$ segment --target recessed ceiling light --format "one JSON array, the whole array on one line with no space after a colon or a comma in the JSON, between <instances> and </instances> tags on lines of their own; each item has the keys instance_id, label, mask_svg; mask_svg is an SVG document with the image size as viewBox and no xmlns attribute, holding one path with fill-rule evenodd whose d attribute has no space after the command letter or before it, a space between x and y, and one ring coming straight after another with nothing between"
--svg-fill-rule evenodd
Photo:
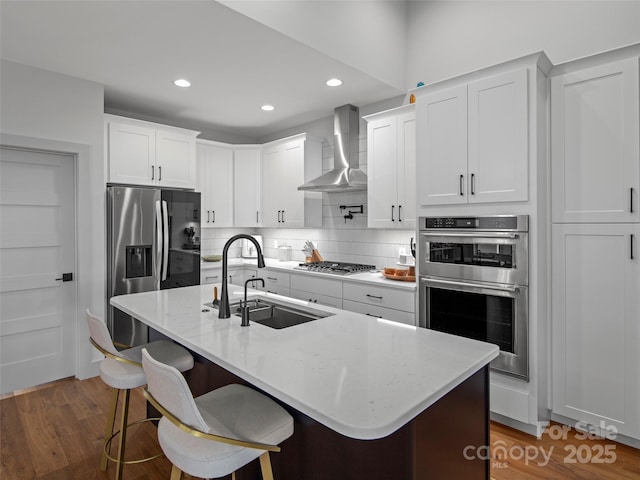
<instances>
[{"instance_id":1,"label":"recessed ceiling light","mask_svg":"<svg viewBox=\"0 0 640 480\"><path fill-rule=\"evenodd\" d=\"M274 110L274 106L270 105L264 105L260 108L264 111L272 111Z\"/></svg>"},{"instance_id":2,"label":"recessed ceiling light","mask_svg":"<svg viewBox=\"0 0 640 480\"><path fill-rule=\"evenodd\" d=\"M326 85L333 87L342 85L343 82L340 79L336 78L331 78L333 79L329 79L326 83Z\"/></svg>"},{"instance_id":3,"label":"recessed ceiling light","mask_svg":"<svg viewBox=\"0 0 640 480\"><path fill-rule=\"evenodd\" d=\"M184 79L177 79L179 80L175 80L174 83L176 86L183 87L190 87L191 85L191 84L188 80Z\"/></svg>"}]
</instances>

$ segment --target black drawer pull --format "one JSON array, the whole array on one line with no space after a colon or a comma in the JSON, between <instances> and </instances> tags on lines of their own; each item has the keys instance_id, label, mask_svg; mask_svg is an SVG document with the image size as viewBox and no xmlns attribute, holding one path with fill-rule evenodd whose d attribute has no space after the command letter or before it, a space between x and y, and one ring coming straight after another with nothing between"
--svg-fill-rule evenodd
<instances>
[{"instance_id":1,"label":"black drawer pull","mask_svg":"<svg viewBox=\"0 0 640 480\"><path fill-rule=\"evenodd\" d=\"M372 298L378 299L382 300L383 298L382 296L378 296L367 294L366 295L367 297Z\"/></svg>"}]
</instances>

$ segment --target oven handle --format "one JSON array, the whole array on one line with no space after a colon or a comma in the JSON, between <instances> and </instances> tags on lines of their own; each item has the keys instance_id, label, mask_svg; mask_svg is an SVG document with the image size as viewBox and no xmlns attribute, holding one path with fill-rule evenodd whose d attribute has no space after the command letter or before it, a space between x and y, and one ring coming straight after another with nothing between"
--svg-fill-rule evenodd
<instances>
[{"instance_id":1,"label":"oven handle","mask_svg":"<svg viewBox=\"0 0 640 480\"><path fill-rule=\"evenodd\" d=\"M422 232L420 236L427 237L434 237L473 238L498 238L517 239L521 236L519 233L501 232L479 232L469 233L457 232L435 231L430 232Z\"/></svg>"},{"instance_id":2,"label":"oven handle","mask_svg":"<svg viewBox=\"0 0 640 480\"><path fill-rule=\"evenodd\" d=\"M423 283L428 283L438 287L438 285L445 286L454 286L481 289L485 289L501 291L513 293L519 293L520 289L519 286L513 285L503 285L480 283L465 282L444 280L427 277L420 277L420 281Z\"/></svg>"}]
</instances>

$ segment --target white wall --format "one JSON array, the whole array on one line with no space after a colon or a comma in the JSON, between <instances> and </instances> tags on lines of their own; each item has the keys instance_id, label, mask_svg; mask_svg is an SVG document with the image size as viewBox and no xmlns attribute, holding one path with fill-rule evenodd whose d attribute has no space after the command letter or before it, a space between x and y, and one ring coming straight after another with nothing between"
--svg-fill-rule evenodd
<instances>
[{"instance_id":1,"label":"white wall","mask_svg":"<svg viewBox=\"0 0 640 480\"><path fill-rule=\"evenodd\" d=\"M82 152L76 173L81 181L77 186L78 241L77 246L78 269L75 273L78 292L78 368L77 373L80 378L95 375L97 371L91 362L92 356L85 319L82 313L87 307L102 315L105 309L105 253L104 198L105 182L103 154L103 89L102 85L2 60L0 71L1 122L0 129L3 134L16 135L35 139L32 145L63 143L70 148L75 148L72 144L79 145Z\"/></svg>"},{"instance_id":2,"label":"white wall","mask_svg":"<svg viewBox=\"0 0 640 480\"><path fill-rule=\"evenodd\" d=\"M426 84L455 76L543 50L554 65L578 58L640 42L640 1L635 0L627 1L559 1L410 1L408 9L408 30L406 74L406 88L414 88L419 80Z\"/></svg>"}]
</instances>

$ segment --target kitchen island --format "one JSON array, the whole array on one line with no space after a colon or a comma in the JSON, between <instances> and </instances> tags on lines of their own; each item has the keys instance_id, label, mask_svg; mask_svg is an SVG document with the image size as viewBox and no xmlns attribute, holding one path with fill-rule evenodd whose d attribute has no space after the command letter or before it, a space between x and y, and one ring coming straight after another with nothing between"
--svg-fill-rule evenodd
<instances>
[{"instance_id":1,"label":"kitchen island","mask_svg":"<svg viewBox=\"0 0 640 480\"><path fill-rule=\"evenodd\" d=\"M469 454L489 442L488 363L499 354L496 346L463 338L265 293L253 291L251 295L277 299L332 314L327 317L279 330L256 323L241 328L239 316L219 320L217 310L203 305L211 300L211 284L113 297L110 303L194 352L198 364L189 380L196 395L226 383L239 382L249 384L276 399L291 412L295 420L295 434L282 445L282 452L273 458L277 479L316 480L332 478L405 479L448 478L489 479L489 462ZM230 300L242 296L241 288L230 286ZM238 478L254 478L250 468L238 474Z\"/></svg>"}]
</instances>

